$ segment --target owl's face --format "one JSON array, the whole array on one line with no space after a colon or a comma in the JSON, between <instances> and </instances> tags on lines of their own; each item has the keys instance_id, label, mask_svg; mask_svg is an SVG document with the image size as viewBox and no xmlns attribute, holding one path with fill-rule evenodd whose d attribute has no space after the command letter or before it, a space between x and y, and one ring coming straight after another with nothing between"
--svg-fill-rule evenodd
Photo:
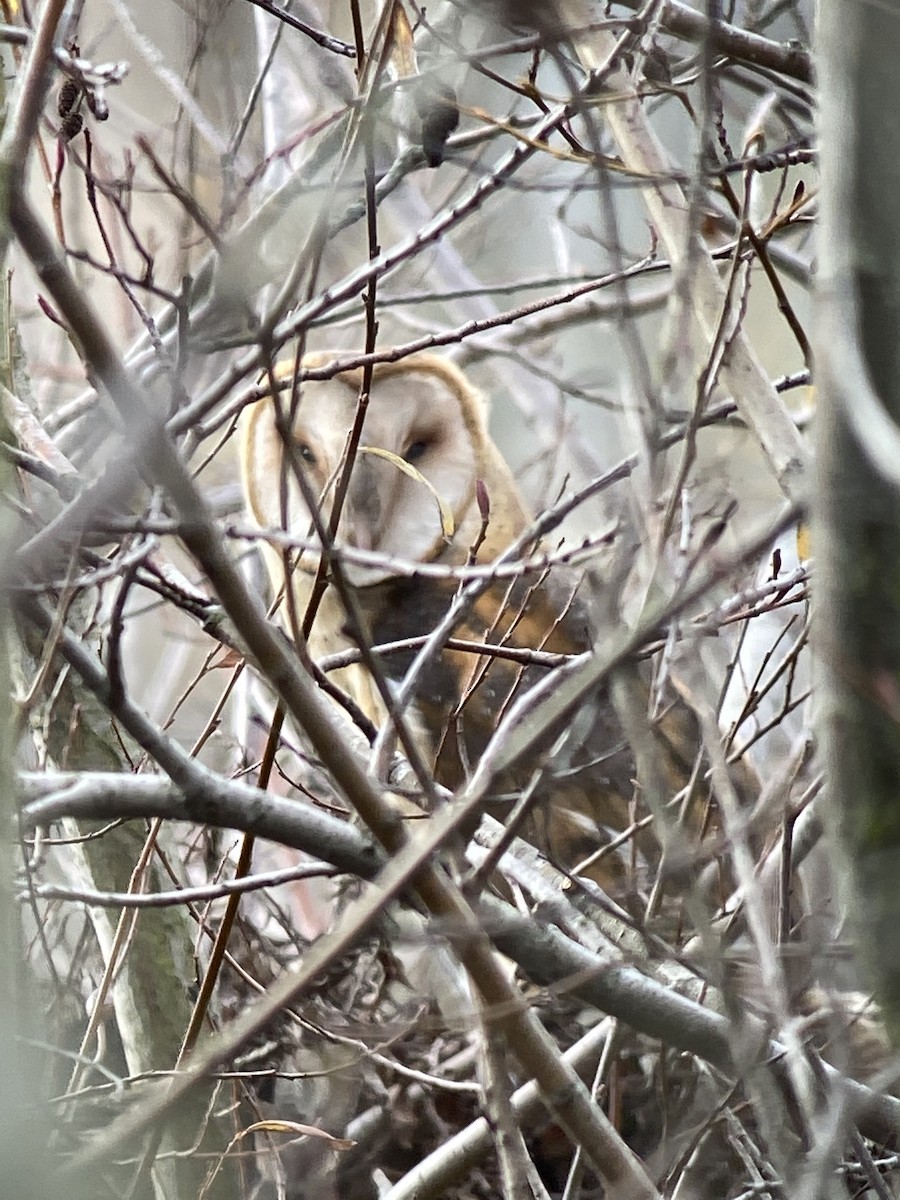
<instances>
[{"instance_id":1,"label":"owl's face","mask_svg":"<svg viewBox=\"0 0 900 1200\"><path fill-rule=\"evenodd\" d=\"M453 371L441 374L404 365L402 370L385 366L375 373L361 440L335 543L418 561L431 561L447 546L449 516L455 536L462 535L466 517L472 508L485 436L480 402L469 391L464 404ZM323 518L328 521L346 442L356 414L360 375L355 371L328 381L304 383L292 432L295 457L320 502ZM251 410L245 435L247 460L254 463L253 477L245 480L253 516L261 525L285 529L301 538L313 535L310 514L292 470L287 471L287 520L283 517L279 496L284 448L276 431L271 400L262 401ZM347 565L349 579L358 586L377 582L389 573L388 569ZM319 556L313 551L301 557L300 569L314 570ZM265 479L265 489L253 484Z\"/></svg>"}]
</instances>

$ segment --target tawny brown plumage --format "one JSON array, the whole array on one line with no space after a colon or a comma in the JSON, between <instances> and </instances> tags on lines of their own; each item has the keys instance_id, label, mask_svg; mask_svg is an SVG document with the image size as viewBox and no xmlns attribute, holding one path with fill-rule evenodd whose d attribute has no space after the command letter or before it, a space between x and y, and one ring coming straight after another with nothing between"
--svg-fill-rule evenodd
<instances>
[{"instance_id":1,"label":"tawny brown plumage","mask_svg":"<svg viewBox=\"0 0 900 1200\"><path fill-rule=\"evenodd\" d=\"M505 461L488 435L484 403L459 370L438 356L424 355L376 368L362 438L334 543L417 562L456 567L469 561L490 564L530 523L529 514ZM633 758L609 700L600 694L575 722L559 760L534 763L497 781L498 811L503 811L542 765L528 835L569 869L646 813L636 801ZM438 783L457 788L479 758L511 700L538 680L548 668L446 648L423 674L416 691L414 722ZM469 641L566 654L588 650L592 636L570 572L552 571L491 582L452 636ZM305 382L291 427L294 460L305 471L326 522L330 516L335 480L358 404L362 372L351 370L326 382ZM388 568L347 564L345 568L372 646L428 634L446 613L459 585L455 579L397 576ZM248 510L260 527L309 535L310 515L292 471L287 467L270 397L251 406L242 422L242 467ZM694 725L684 707L675 706L653 729L658 758L674 795L690 776L696 744ZM273 592L291 588L297 614L304 615L319 557L316 546L295 556L286 581L284 553L274 544L262 543ZM307 641L313 658L351 647L345 613L335 590L327 589ZM335 673L340 683L369 717L379 724L386 714L376 688L364 667L356 666ZM608 856L594 877L620 891L628 860L627 850L618 856ZM382 656L385 677L397 683L404 677L415 651ZM652 864L659 850L651 832L637 840L644 861ZM475 489L479 480L490 501L486 528ZM321 354L306 357L305 368L323 365L336 356Z\"/></svg>"}]
</instances>

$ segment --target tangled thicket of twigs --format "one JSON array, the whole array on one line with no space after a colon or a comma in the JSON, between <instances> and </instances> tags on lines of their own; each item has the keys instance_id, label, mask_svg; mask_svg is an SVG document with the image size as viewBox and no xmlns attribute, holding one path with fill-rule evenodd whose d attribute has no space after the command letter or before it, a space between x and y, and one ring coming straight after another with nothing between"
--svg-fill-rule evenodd
<instances>
[{"instance_id":1,"label":"tangled thicket of twigs","mask_svg":"<svg viewBox=\"0 0 900 1200\"><path fill-rule=\"evenodd\" d=\"M19 755L21 925L28 986L39 1000L21 1026L54 1173L98 1197L583 1197L889 1196L899 1106L887 1089L888 1050L854 962L818 802L823 783L810 736L806 535L809 231L816 209L809 15L803 0L694 8L682 2L418 7L412 0L303 6L160 4L158 18L115 0L67 8L50 0L29 11L6 3L5 52L17 75L2 143L13 286L4 304L5 583L13 618L5 642ZM366 736L340 719L318 676L261 607L235 462L236 419L280 361L321 345L342 348L330 371L444 348L494 400L493 427L560 559L601 576L603 638L498 730L476 775L425 820L398 820L418 799L402 759L373 775ZM652 706L673 684L699 730L694 770L668 808L673 829L699 786L712 796L706 833L613 899L521 839L505 843L489 814L469 841L496 763L542 764L541 734L638 661L650 680L651 707L633 734L635 819L641 819Z\"/></svg>"}]
</instances>

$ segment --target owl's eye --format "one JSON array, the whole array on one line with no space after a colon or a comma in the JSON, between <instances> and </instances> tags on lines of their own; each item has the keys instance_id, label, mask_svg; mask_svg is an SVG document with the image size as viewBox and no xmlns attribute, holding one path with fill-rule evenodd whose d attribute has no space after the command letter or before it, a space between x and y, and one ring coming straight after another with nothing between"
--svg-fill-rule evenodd
<instances>
[{"instance_id":1,"label":"owl's eye","mask_svg":"<svg viewBox=\"0 0 900 1200\"><path fill-rule=\"evenodd\" d=\"M403 455L404 459L409 463L414 463L422 458L430 447L430 443L425 440L416 440L409 445Z\"/></svg>"},{"instance_id":2,"label":"owl's eye","mask_svg":"<svg viewBox=\"0 0 900 1200\"><path fill-rule=\"evenodd\" d=\"M315 466L317 461L315 454L308 444L302 442L298 444L298 452L301 460L311 466Z\"/></svg>"}]
</instances>

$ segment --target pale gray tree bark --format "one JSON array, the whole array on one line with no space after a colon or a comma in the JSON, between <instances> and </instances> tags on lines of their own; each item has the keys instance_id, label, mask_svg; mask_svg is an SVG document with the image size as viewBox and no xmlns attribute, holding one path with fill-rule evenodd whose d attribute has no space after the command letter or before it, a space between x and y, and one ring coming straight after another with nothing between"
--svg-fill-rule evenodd
<instances>
[{"instance_id":1,"label":"pale gray tree bark","mask_svg":"<svg viewBox=\"0 0 900 1200\"><path fill-rule=\"evenodd\" d=\"M822 134L823 184L821 251L822 337L818 348L821 385L819 432L816 552L819 563L818 649L822 672L821 713L832 809L849 864L847 898L895 1040L900 1036L900 943L897 938L900 862L900 429L900 129L890 114L897 83L896 66L900 52L900 4L828 0L821 7Z\"/></svg>"}]
</instances>

